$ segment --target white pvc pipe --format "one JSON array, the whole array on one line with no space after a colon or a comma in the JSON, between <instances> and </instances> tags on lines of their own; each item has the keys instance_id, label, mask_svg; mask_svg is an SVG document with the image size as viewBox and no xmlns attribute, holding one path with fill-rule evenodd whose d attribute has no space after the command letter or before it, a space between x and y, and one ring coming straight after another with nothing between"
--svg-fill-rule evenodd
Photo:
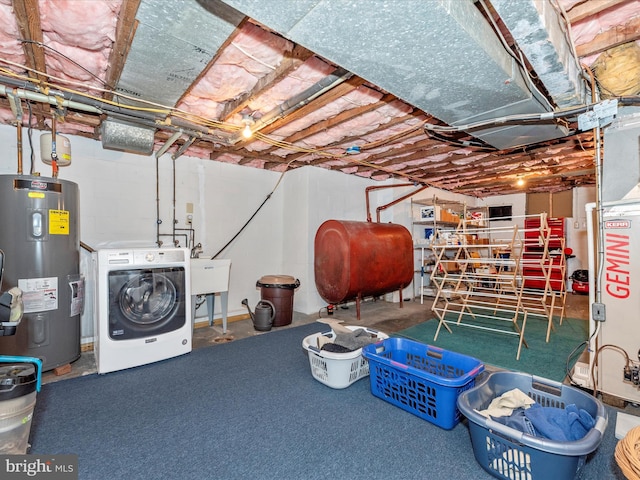
<instances>
[{"instance_id":1,"label":"white pvc pipe","mask_svg":"<svg viewBox=\"0 0 640 480\"><path fill-rule=\"evenodd\" d=\"M29 91L23 89L9 88L4 85L0 85L0 95L8 96L10 93L17 97L42 103L47 103L53 105L59 105L61 106L92 113L103 113L102 110L92 106L70 100L64 99L60 101L57 97Z\"/></svg>"}]
</instances>

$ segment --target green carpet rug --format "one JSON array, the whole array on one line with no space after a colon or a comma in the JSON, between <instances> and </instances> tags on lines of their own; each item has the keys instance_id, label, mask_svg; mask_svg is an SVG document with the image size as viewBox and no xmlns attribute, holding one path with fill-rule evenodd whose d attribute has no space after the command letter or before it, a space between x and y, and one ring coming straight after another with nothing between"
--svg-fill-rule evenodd
<instances>
[{"instance_id":1,"label":"green carpet rug","mask_svg":"<svg viewBox=\"0 0 640 480\"><path fill-rule=\"evenodd\" d=\"M560 382L565 378L568 359L570 368L572 368L586 345L581 345L588 337L588 322L584 320L565 318L561 326L554 318L555 331L551 332L549 343L545 342L547 322L539 317L528 317L524 337L530 348L522 347L520 359L516 359L519 340L518 336L481 330L463 326L449 325L453 333L449 333L443 326L436 342L434 337L438 324L438 319L432 319L396 333L395 335L411 339L476 358L486 364L505 369L520 371ZM507 324L502 321L501 330L507 328Z\"/></svg>"}]
</instances>

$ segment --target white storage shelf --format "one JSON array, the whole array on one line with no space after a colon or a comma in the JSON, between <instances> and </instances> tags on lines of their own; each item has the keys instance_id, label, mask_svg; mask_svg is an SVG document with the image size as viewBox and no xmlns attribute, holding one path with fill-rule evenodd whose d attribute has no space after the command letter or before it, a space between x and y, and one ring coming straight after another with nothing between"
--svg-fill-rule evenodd
<instances>
[{"instance_id":1,"label":"white storage shelf","mask_svg":"<svg viewBox=\"0 0 640 480\"><path fill-rule=\"evenodd\" d=\"M488 207L467 207L465 203L456 201L442 199L435 196L428 199L412 199L412 234L414 246L415 278L414 277L415 295L420 297L420 302L424 303L424 296L434 296L437 290L429 278L435 263L432 256L431 244L438 231L441 237L445 232L455 233L459 226L462 219L468 220L469 228L482 227L487 225Z\"/></svg>"}]
</instances>

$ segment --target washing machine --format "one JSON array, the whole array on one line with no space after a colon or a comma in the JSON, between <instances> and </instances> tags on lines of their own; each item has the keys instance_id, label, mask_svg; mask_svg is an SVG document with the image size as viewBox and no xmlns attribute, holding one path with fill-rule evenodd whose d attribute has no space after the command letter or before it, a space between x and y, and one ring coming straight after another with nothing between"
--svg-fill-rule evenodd
<instances>
[{"instance_id":1,"label":"washing machine","mask_svg":"<svg viewBox=\"0 0 640 480\"><path fill-rule=\"evenodd\" d=\"M189 353L192 349L192 335L190 289L190 267L189 250L185 248L119 248L98 250L96 256L96 331L95 353L97 372L101 374L151 363Z\"/></svg>"}]
</instances>

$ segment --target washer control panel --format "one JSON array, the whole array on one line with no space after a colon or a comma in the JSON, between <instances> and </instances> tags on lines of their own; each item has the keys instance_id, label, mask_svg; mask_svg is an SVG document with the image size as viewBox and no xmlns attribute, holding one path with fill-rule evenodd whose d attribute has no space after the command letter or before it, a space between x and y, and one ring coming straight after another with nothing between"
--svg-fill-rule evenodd
<instances>
[{"instance_id":1,"label":"washer control panel","mask_svg":"<svg viewBox=\"0 0 640 480\"><path fill-rule=\"evenodd\" d=\"M187 258L185 249L173 249L125 250L113 250L106 252L107 262L110 265L158 265L180 263L184 263Z\"/></svg>"}]
</instances>

